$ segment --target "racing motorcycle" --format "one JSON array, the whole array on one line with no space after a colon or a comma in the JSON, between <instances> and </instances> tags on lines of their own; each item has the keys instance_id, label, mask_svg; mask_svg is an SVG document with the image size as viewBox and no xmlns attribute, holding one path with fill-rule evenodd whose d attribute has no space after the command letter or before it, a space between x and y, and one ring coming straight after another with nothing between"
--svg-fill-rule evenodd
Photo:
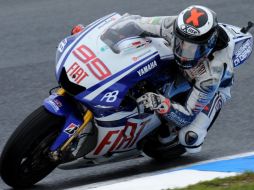
<instances>
[{"instance_id":1,"label":"racing motorcycle","mask_svg":"<svg viewBox=\"0 0 254 190\"><path fill-rule=\"evenodd\" d=\"M29 187L41 180L57 167L61 169L72 169L92 166L99 164L135 158L143 154L158 160L167 160L178 157L186 152L184 148L179 142L177 136L178 128L165 122L155 112L144 109L143 104L138 104L136 100L146 92L162 93L166 84L174 80L176 72L174 65L174 57L167 41L161 38L149 37L142 37L143 31L132 22L121 26L123 16L117 13L112 13L86 26L84 30L61 41L56 51L56 77L60 87L50 90L50 96L44 100L43 105L33 112L22 122L9 139L1 155L0 170L2 179L9 185L16 188ZM249 23L248 27L242 28L226 24L219 24L228 32L232 46L232 58L234 67L241 65L251 54L253 42L253 37L248 31L253 23ZM172 99L181 99L181 94L189 90L191 85L174 84L167 96ZM169 127L171 141L166 144L161 144L158 139L159 130L164 127Z\"/></svg>"}]
</instances>

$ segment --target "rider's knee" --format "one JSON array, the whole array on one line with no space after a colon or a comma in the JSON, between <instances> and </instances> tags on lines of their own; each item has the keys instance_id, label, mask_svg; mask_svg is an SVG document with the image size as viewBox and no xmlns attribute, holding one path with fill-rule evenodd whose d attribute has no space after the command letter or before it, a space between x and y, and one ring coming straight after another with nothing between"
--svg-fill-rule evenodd
<instances>
[{"instance_id":1,"label":"rider's knee","mask_svg":"<svg viewBox=\"0 0 254 190\"><path fill-rule=\"evenodd\" d=\"M190 126L185 127L180 130L179 135L179 140L182 145L185 146L187 152L192 153L196 153L201 151L201 145L202 145L207 134L207 131L204 129L190 125Z\"/></svg>"}]
</instances>

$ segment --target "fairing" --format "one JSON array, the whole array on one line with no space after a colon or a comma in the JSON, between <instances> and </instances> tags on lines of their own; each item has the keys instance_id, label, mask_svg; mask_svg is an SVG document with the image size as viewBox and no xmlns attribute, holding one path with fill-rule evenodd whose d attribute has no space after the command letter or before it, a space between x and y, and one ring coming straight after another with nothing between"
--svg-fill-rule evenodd
<instances>
[{"instance_id":1,"label":"fairing","mask_svg":"<svg viewBox=\"0 0 254 190\"><path fill-rule=\"evenodd\" d=\"M93 158L98 157L109 151L128 151L136 148L137 142L152 130L160 125L160 121L156 114L152 115L140 115L135 104L130 103L124 107L119 107L129 89L140 81L150 78L155 77L159 80L160 74L169 64L168 60L173 60L173 54L165 40L153 38L142 38L133 34L117 42L111 47L103 41L102 35L106 33L109 27L122 17L119 14L113 13L98 20L86 27L85 30L73 36L68 37L61 42L57 51L56 62L56 73L58 81L61 85L63 77L65 81L63 86L66 91L72 90L71 95L79 102L85 105L88 109L92 111L95 117L95 126L98 130L98 141L96 147L86 158ZM70 107L68 100L60 96L54 95L46 99L44 105L52 113L67 118L61 133L51 147L50 150L55 151L59 149L63 143L73 135L71 133L76 131L82 124L82 118L78 117L74 110L77 109L72 103ZM55 103L59 101L61 105L59 108ZM129 116L123 117L121 116L129 112ZM108 119L115 114L114 118ZM112 48L117 48L117 52Z\"/></svg>"},{"instance_id":2,"label":"fairing","mask_svg":"<svg viewBox=\"0 0 254 190\"><path fill-rule=\"evenodd\" d=\"M82 125L83 121L82 117L74 103L69 101L71 100L69 99L64 96L53 94L44 100L44 107L50 112L55 115L57 115L65 118L65 122L62 131L50 148L51 152L56 150L73 135L78 128Z\"/></svg>"},{"instance_id":3,"label":"fairing","mask_svg":"<svg viewBox=\"0 0 254 190\"><path fill-rule=\"evenodd\" d=\"M82 87L78 93L74 94L76 99L90 108L97 106L108 108L118 108L129 89L134 85L140 81L150 77L155 73L159 72L168 65L163 59L173 59L172 51L168 49L166 41L162 39L142 38L136 35L139 33L138 28L135 32L135 26L131 25L128 27L133 33L115 41L114 44L111 40L111 47L108 41L109 37L108 35L113 26L121 17L118 13L114 13L98 20L86 27L85 30L73 37L69 37L61 42L58 51L56 70L58 82L61 83L60 79L63 72L66 72L68 79L71 83Z\"/></svg>"}]
</instances>

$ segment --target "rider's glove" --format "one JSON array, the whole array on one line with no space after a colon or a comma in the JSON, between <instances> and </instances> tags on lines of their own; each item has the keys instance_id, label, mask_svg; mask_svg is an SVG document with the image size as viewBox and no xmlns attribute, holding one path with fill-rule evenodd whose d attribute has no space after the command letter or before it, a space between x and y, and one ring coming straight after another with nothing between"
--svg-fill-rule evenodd
<instances>
[{"instance_id":1,"label":"rider's glove","mask_svg":"<svg viewBox=\"0 0 254 190\"><path fill-rule=\"evenodd\" d=\"M78 33L84 30L86 28L81 24L74 26L71 31L71 35L77 34Z\"/></svg>"},{"instance_id":2,"label":"rider's glove","mask_svg":"<svg viewBox=\"0 0 254 190\"><path fill-rule=\"evenodd\" d=\"M169 112L170 108L170 100L161 95L149 92L137 99L137 100L138 103L142 103L143 104L145 108L150 108L148 109L154 110L160 114L164 114Z\"/></svg>"}]
</instances>

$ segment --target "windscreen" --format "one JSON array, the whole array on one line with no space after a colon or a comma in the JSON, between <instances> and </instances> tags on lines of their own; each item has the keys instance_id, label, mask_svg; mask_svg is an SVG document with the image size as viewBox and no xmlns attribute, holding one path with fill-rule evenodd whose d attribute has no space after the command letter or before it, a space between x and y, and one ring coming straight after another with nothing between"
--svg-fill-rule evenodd
<instances>
[{"instance_id":1,"label":"windscreen","mask_svg":"<svg viewBox=\"0 0 254 190\"><path fill-rule=\"evenodd\" d=\"M107 44L115 53L119 53L118 44L123 40L127 38L135 37L140 36L143 32L143 30L133 21L132 20L120 19L119 21L106 30L106 32L101 36L101 40Z\"/></svg>"}]
</instances>

